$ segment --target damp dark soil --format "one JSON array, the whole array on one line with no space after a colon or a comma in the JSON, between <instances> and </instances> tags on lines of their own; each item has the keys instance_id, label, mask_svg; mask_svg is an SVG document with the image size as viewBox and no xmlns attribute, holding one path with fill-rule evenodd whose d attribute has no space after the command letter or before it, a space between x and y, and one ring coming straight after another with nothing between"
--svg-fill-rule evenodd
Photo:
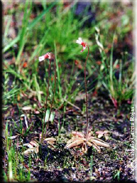
<instances>
[{"instance_id":1,"label":"damp dark soil","mask_svg":"<svg viewBox=\"0 0 137 183\"><path fill-rule=\"evenodd\" d=\"M134 180L133 169L133 150L132 146L133 140L131 135L131 131L130 112L131 108L130 104L125 103L118 109L115 108L112 103L111 100L107 99L100 95L101 96L96 97L88 96L93 99L89 103L89 130L94 132L94 136L98 137L96 133L98 131L103 131L107 130L109 132L107 138L101 137L102 140L109 143L110 147L101 149L101 153L98 153L95 148L89 147L88 152L82 156L80 149L64 149L66 143L69 139L69 136L72 131L85 131L86 124L86 120L85 116L78 113L75 108L68 105L68 109L63 118L61 112L56 113L55 118L55 122L49 122L47 132L46 131L47 137L54 137L57 139L56 144L52 147L45 143L40 144L38 153L32 153L32 163L31 176L32 180L43 181L77 181L98 180L102 181L123 180ZM22 134L19 132L17 127L15 127L15 122L17 126L20 121L18 114L18 108L15 104L14 106L8 107L5 122L9 124L9 131L13 130L12 131L12 135L21 134L12 142L16 145L17 151L22 152L22 148L17 146L18 142L27 143L34 139L39 141L39 135L41 131L41 118L40 114L28 114L32 117L29 117L29 124L31 127L28 133L24 126L22 130ZM24 155L25 160L24 164L27 166L29 162L29 157ZM14 115L12 118L8 113L14 110ZM76 101L76 105L80 106L82 101ZM6 167L6 158L4 163Z\"/></svg>"}]
</instances>

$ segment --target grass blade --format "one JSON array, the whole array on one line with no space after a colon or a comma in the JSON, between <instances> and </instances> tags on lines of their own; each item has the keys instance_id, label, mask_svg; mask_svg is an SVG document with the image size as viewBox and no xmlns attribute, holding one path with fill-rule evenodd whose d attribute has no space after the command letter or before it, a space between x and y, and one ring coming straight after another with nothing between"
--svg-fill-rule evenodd
<instances>
[{"instance_id":1,"label":"grass blade","mask_svg":"<svg viewBox=\"0 0 137 183\"><path fill-rule=\"evenodd\" d=\"M61 85L60 72L58 65L57 55L56 46L55 42L54 42L55 56L56 65L57 73L58 82L59 94L61 100L62 98L62 90Z\"/></svg>"},{"instance_id":2,"label":"grass blade","mask_svg":"<svg viewBox=\"0 0 137 183\"><path fill-rule=\"evenodd\" d=\"M22 52L25 45L26 39L27 28L28 22L28 18L31 11L31 6L32 8L31 4L32 6L32 1L30 4L30 8L29 6L30 11L28 12L27 13L29 3L27 0L25 6L25 11L23 19L22 28L20 36L20 42L19 49L16 61L17 64L21 63L20 62L20 57Z\"/></svg>"},{"instance_id":3,"label":"grass blade","mask_svg":"<svg viewBox=\"0 0 137 183\"><path fill-rule=\"evenodd\" d=\"M56 3L55 1L54 3L50 4L52 5L48 7L50 8L45 9L41 14L30 23L29 24L27 28L27 31L30 31L42 18ZM10 44L4 47L3 52L5 52L9 49L20 40L21 34L21 33L13 40L12 40Z\"/></svg>"}]
</instances>

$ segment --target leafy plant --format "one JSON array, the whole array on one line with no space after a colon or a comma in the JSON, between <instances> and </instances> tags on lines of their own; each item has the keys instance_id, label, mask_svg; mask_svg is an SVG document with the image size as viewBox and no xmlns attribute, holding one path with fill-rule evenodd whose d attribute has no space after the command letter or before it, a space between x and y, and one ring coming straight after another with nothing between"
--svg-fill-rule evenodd
<instances>
[{"instance_id":1,"label":"leafy plant","mask_svg":"<svg viewBox=\"0 0 137 183\"><path fill-rule=\"evenodd\" d=\"M84 154L85 153L87 153L88 148L86 147L90 146L89 147L93 146L100 154L101 150L100 152L100 146L103 147L109 147L109 144L97 138L92 136L93 134L93 132L88 132L88 134L86 134L86 136L81 132L74 131L73 133L72 131L72 137L67 143L65 147L66 148L76 148L80 147L81 148L81 152Z\"/></svg>"}]
</instances>

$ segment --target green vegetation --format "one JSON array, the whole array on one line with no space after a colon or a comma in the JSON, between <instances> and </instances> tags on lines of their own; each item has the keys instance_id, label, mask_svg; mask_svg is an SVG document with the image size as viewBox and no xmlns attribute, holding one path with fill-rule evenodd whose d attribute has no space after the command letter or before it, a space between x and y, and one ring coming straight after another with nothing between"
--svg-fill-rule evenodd
<instances>
[{"instance_id":1,"label":"green vegetation","mask_svg":"<svg viewBox=\"0 0 137 183\"><path fill-rule=\"evenodd\" d=\"M3 176L5 181L32 181L31 171L35 166L44 168L46 171L50 167L56 166L54 157L54 164L52 165L48 159L50 151L42 163L40 159L40 152L36 150L44 144L44 139L52 136L57 130L56 139L56 145L53 143L54 139L47 141L47 143L52 150L56 148L60 150L60 143L66 143L70 136L69 132L73 130L79 131L80 115L85 118L85 98L80 100L80 107L76 101L76 97L80 97L85 92L84 73L84 66L88 49L81 53L80 48L75 42L80 36L88 44L90 52L87 62L87 69L86 74L88 97L88 103L92 103L92 98L97 97L104 93L106 98L112 104L112 108L116 108L119 114L124 102L132 102L134 94L134 83L135 75L134 71L135 59L131 52L133 45L128 44L128 35L131 36L132 28L131 22L133 21L132 8L124 5L120 5L115 8L108 3L100 3L94 2L91 8L96 14L95 19L91 21L89 26L85 25L89 17L86 14L81 17L74 14L78 3L74 3L72 7L65 7L61 1L55 1L51 3L45 1L41 2L41 8L36 4L28 0L24 3L20 3L17 8L9 9L8 15L12 15L15 11L18 24L18 33L14 39L9 39L8 32L11 27L10 20L4 25L3 66L3 102L4 126L3 131L4 137L3 143L5 164L3 170ZM63 161L57 166L65 168L74 167L77 163L77 158L75 154L73 159L67 151ZM52 52L55 56L55 63L48 59L40 63L38 58L48 52ZM90 179L96 178L93 175L94 156L90 155L87 159L89 163L90 175ZM32 153L28 153L27 159L24 154L27 148L23 145L33 140L37 143L32 145ZM66 116L72 109L78 116L78 121L76 117L72 118L73 128ZM120 180L121 173L118 169L113 178ZM112 158L117 156L117 153L112 152ZM10 61L7 61L6 53L10 56ZM92 109L90 108L88 113L92 114ZM124 14L120 13L120 6ZM53 128L53 132L49 130L51 126ZM65 128L71 126L69 131ZM120 14L118 19L116 13ZM27 118L21 116L23 113ZM80 170L84 169L82 164ZM125 46L121 47L125 41ZM40 139L42 133L42 142ZM58 115L62 116L59 119ZM30 145L24 145L29 147Z\"/></svg>"}]
</instances>

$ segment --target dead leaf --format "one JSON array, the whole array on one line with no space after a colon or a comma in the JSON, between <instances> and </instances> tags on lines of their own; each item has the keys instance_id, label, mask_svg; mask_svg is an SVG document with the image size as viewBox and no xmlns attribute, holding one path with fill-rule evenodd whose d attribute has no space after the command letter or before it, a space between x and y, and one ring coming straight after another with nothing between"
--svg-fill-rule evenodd
<instances>
[{"instance_id":1,"label":"dead leaf","mask_svg":"<svg viewBox=\"0 0 137 183\"><path fill-rule=\"evenodd\" d=\"M85 141L82 139L78 139L76 140L70 144L68 144L64 147L68 148L71 148L79 145L83 143Z\"/></svg>"},{"instance_id":2,"label":"dead leaf","mask_svg":"<svg viewBox=\"0 0 137 183\"><path fill-rule=\"evenodd\" d=\"M27 129L28 129L28 122L27 118L25 114L23 114L20 116L24 118L24 120L25 124Z\"/></svg>"},{"instance_id":3,"label":"dead leaf","mask_svg":"<svg viewBox=\"0 0 137 183\"><path fill-rule=\"evenodd\" d=\"M55 138L51 137L52 138L47 138L43 140L46 141L48 144L53 146L56 140Z\"/></svg>"},{"instance_id":4,"label":"dead leaf","mask_svg":"<svg viewBox=\"0 0 137 183\"><path fill-rule=\"evenodd\" d=\"M38 151L38 150L35 146L34 148L30 148L23 152L23 155L29 155L31 153L35 152L37 155Z\"/></svg>"},{"instance_id":5,"label":"dead leaf","mask_svg":"<svg viewBox=\"0 0 137 183\"><path fill-rule=\"evenodd\" d=\"M109 137L108 133L111 133L107 130L104 131L96 131L96 133L98 136L98 138L100 138L104 136L107 141Z\"/></svg>"},{"instance_id":6,"label":"dead leaf","mask_svg":"<svg viewBox=\"0 0 137 183\"><path fill-rule=\"evenodd\" d=\"M22 145L25 146L29 147L30 148L26 150L21 154L25 155L29 155L31 153L35 152L37 154L39 151L39 144L35 141L30 141L30 143L26 143Z\"/></svg>"},{"instance_id":7,"label":"dead leaf","mask_svg":"<svg viewBox=\"0 0 137 183\"><path fill-rule=\"evenodd\" d=\"M32 110L32 107L30 106L25 106L21 108L23 109L21 110L25 111Z\"/></svg>"},{"instance_id":8,"label":"dead leaf","mask_svg":"<svg viewBox=\"0 0 137 183\"><path fill-rule=\"evenodd\" d=\"M18 135L7 137L12 140L17 138L19 135L18 133Z\"/></svg>"},{"instance_id":9,"label":"dead leaf","mask_svg":"<svg viewBox=\"0 0 137 183\"><path fill-rule=\"evenodd\" d=\"M98 145L99 146L106 147L110 147L109 144L99 139L91 139L90 141Z\"/></svg>"},{"instance_id":10,"label":"dead leaf","mask_svg":"<svg viewBox=\"0 0 137 183\"><path fill-rule=\"evenodd\" d=\"M98 147L93 141L92 146L100 153L101 152L100 147Z\"/></svg>"},{"instance_id":11,"label":"dead leaf","mask_svg":"<svg viewBox=\"0 0 137 183\"><path fill-rule=\"evenodd\" d=\"M74 131L72 132L73 136L76 136L84 138L84 134L81 132Z\"/></svg>"}]
</instances>

